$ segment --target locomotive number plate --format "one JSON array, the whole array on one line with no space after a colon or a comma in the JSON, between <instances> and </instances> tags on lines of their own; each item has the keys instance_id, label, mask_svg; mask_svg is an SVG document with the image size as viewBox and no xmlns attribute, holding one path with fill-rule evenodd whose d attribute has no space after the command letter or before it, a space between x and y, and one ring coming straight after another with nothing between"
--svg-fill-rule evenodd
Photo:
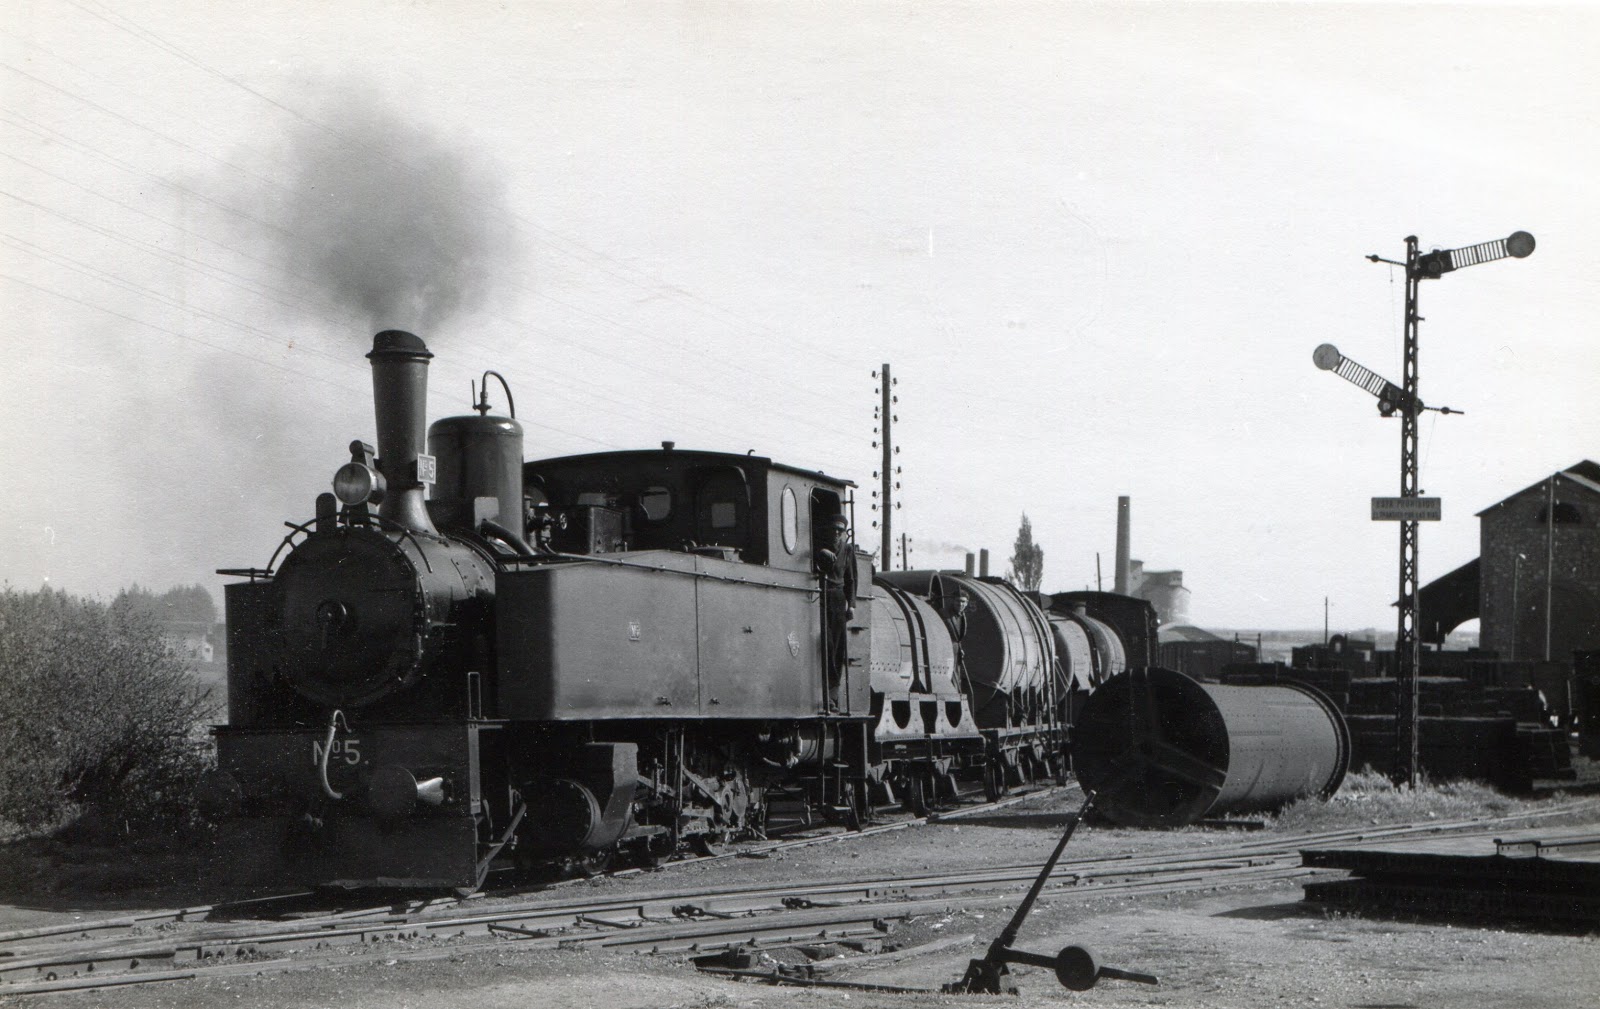
<instances>
[{"instance_id":1,"label":"locomotive number plate","mask_svg":"<svg viewBox=\"0 0 1600 1009\"><path fill-rule=\"evenodd\" d=\"M329 749L328 759L330 763L342 762L352 766L360 763L360 739L355 737L347 737L333 740ZM323 758L323 743L318 740L312 740L312 766L321 766Z\"/></svg>"}]
</instances>

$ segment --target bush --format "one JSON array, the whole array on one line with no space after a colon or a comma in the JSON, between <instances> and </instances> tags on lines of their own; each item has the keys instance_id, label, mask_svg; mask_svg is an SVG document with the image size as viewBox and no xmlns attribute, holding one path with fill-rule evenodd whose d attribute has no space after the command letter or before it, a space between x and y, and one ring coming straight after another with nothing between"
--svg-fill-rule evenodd
<instances>
[{"instance_id":1,"label":"bush","mask_svg":"<svg viewBox=\"0 0 1600 1009\"><path fill-rule=\"evenodd\" d=\"M97 821L121 835L173 828L187 818L193 784L209 760L210 747L201 723L216 714L216 707L180 655L164 639L156 619L124 599L107 604L47 589L29 594L8 588L0 593L0 818L33 830L60 822L76 808L95 809Z\"/></svg>"},{"instance_id":2,"label":"bush","mask_svg":"<svg viewBox=\"0 0 1600 1009\"><path fill-rule=\"evenodd\" d=\"M1366 768L1347 775L1337 793L1328 800L1301 798L1280 811L1274 819L1275 827L1293 831L1337 830L1370 825L1436 820L1440 822L1504 816L1537 809L1536 803L1505 796L1487 784L1471 781L1434 782L1421 775L1416 788L1395 785L1386 777Z\"/></svg>"}]
</instances>

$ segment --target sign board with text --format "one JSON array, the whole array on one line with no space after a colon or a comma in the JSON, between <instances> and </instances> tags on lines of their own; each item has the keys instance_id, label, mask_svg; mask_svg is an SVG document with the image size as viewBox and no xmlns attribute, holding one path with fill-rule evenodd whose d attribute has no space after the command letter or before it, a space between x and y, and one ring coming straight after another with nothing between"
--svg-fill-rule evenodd
<instances>
[{"instance_id":1,"label":"sign board with text","mask_svg":"<svg viewBox=\"0 0 1600 1009\"><path fill-rule=\"evenodd\" d=\"M1440 521L1442 513L1441 497L1373 497L1371 501L1371 518L1375 521Z\"/></svg>"}]
</instances>

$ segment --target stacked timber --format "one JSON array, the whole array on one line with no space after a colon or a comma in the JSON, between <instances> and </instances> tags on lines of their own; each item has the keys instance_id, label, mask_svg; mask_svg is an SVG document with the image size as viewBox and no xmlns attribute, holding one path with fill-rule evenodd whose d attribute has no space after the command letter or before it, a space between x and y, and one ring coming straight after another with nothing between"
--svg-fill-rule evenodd
<instances>
[{"instance_id":1,"label":"stacked timber","mask_svg":"<svg viewBox=\"0 0 1600 1009\"><path fill-rule=\"evenodd\" d=\"M1527 792L1535 779L1574 779L1568 731L1557 726L1560 714L1548 702L1545 692L1533 686L1529 672L1540 664L1508 664L1494 659L1491 653L1424 653L1428 674L1418 677L1419 755L1422 770L1433 780L1484 780L1506 791ZM1236 663L1225 666L1218 677L1223 683L1243 685L1292 681L1309 684L1327 695L1348 721L1351 735L1351 769L1369 768L1390 777L1395 769L1398 681L1388 676L1372 675L1371 663L1359 672L1361 651L1309 647L1295 654L1316 664L1291 668L1278 663ZM1590 720L1600 724L1600 653L1596 653L1594 717Z\"/></svg>"},{"instance_id":2,"label":"stacked timber","mask_svg":"<svg viewBox=\"0 0 1600 1009\"><path fill-rule=\"evenodd\" d=\"M1508 791L1528 791L1534 779L1570 779L1575 776L1566 731L1552 724L1557 720L1543 692L1531 686L1528 677L1499 663L1473 656L1452 666L1435 662L1431 666L1462 675L1426 675L1419 677L1419 761L1425 773L1435 780L1481 780ZM1352 732L1352 768L1366 767L1389 776L1395 767L1397 680L1382 676L1351 676L1346 669L1286 669L1285 675L1321 686L1342 705Z\"/></svg>"},{"instance_id":3,"label":"stacked timber","mask_svg":"<svg viewBox=\"0 0 1600 1009\"><path fill-rule=\"evenodd\" d=\"M1418 753L1420 767L1434 780L1483 780L1507 792L1530 792L1533 775L1515 720L1508 717L1424 717L1418 719ZM1396 718L1392 715L1349 715L1353 767L1367 767L1386 776L1393 776L1397 751Z\"/></svg>"},{"instance_id":4,"label":"stacked timber","mask_svg":"<svg viewBox=\"0 0 1600 1009\"><path fill-rule=\"evenodd\" d=\"M1575 677L1574 688L1576 712L1579 723L1579 752L1585 756L1600 758L1600 650L1575 652Z\"/></svg>"},{"instance_id":5,"label":"stacked timber","mask_svg":"<svg viewBox=\"0 0 1600 1009\"><path fill-rule=\"evenodd\" d=\"M1305 899L1333 908L1377 914L1521 921L1550 928L1588 930L1600 924L1600 823L1491 840L1483 837L1443 837L1372 844L1360 847L1301 851L1303 866L1349 870L1350 879L1305 883Z\"/></svg>"},{"instance_id":6,"label":"stacked timber","mask_svg":"<svg viewBox=\"0 0 1600 1009\"><path fill-rule=\"evenodd\" d=\"M1350 712L1351 685L1354 679L1350 670L1341 668L1316 668L1300 669L1283 669L1281 676L1295 679L1315 687L1330 697L1342 712Z\"/></svg>"}]
</instances>

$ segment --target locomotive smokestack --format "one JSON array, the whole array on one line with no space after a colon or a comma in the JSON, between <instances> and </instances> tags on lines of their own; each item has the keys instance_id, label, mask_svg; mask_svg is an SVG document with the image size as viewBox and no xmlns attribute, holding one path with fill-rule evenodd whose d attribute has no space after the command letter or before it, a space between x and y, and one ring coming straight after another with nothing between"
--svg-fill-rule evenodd
<instances>
[{"instance_id":1,"label":"locomotive smokestack","mask_svg":"<svg viewBox=\"0 0 1600 1009\"><path fill-rule=\"evenodd\" d=\"M372 367L377 434L378 466L389 488L379 507L379 516L414 532L438 535L426 510L424 484L435 479L433 456L423 454L428 361L433 356L421 339L406 331L388 330L376 334L368 358Z\"/></svg>"},{"instance_id":2,"label":"locomotive smokestack","mask_svg":"<svg viewBox=\"0 0 1600 1009\"><path fill-rule=\"evenodd\" d=\"M1131 502L1129 496L1119 496L1116 541L1116 555L1114 573L1114 591L1119 594L1127 594L1130 586L1130 564L1131 554L1130 543L1131 533L1130 524Z\"/></svg>"}]
</instances>

